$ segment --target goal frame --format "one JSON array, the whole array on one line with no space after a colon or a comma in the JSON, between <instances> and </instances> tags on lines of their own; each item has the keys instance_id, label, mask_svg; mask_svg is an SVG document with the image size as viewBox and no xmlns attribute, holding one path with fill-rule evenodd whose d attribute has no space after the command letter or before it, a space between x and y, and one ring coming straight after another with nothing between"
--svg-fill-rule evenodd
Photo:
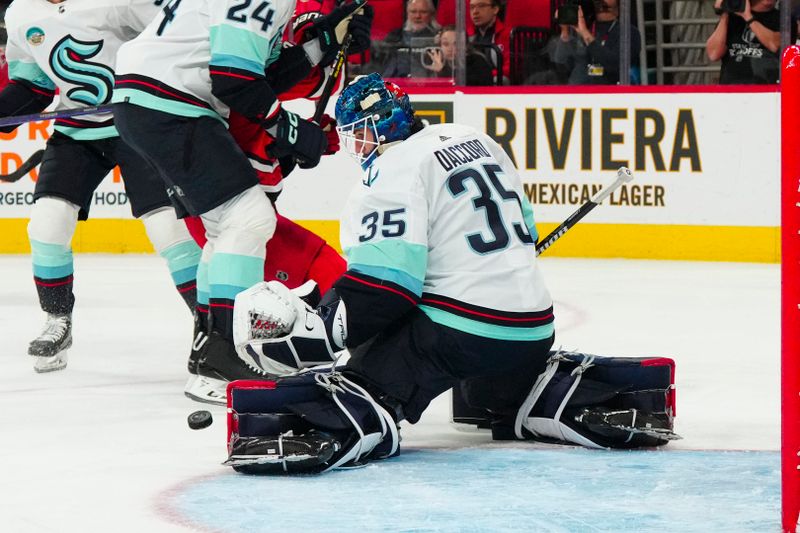
<instances>
[{"instance_id":1,"label":"goal frame","mask_svg":"<svg viewBox=\"0 0 800 533\"><path fill-rule=\"evenodd\" d=\"M800 511L800 47L792 46L785 50L782 59L781 86L781 143L782 173L781 196L781 419L782 505L782 530L787 533L796 533Z\"/></svg>"}]
</instances>

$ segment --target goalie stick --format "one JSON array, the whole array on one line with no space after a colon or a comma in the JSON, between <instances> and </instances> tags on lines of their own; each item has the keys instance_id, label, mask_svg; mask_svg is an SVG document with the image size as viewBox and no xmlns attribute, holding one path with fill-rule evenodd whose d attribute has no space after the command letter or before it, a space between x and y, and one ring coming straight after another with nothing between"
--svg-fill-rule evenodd
<instances>
[{"instance_id":1,"label":"goalie stick","mask_svg":"<svg viewBox=\"0 0 800 533\"><path fill-rule=\"evenodd\" d=\"M44 151L45 150L41 149L35 152L14 171L8 174L0 174L0 181L8 183L16 182L42 162Z\"/></svg>"},{"instance_id":2,"label":"goalie stick","mask_svg":"<svg viewBox=\"0 0 800 533\"><path fill-rule=\"evenodd\" d=\"M598 191L593 197L582 205L548 235L536 245L536 255L539 256L551 246L556 241L563 236L566 232L615 191L624 184L630 182L633 178L632 172L626 167L620 167L617 172L617 178L614 182Z\"/></svg>"}]
</instances>

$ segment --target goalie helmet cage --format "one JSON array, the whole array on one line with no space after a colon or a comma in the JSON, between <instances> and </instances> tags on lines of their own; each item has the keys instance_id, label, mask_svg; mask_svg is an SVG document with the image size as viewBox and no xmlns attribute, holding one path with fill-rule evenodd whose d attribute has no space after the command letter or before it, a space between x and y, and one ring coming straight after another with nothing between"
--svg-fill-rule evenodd
<instances>
[{"instance_id":1,"label":"goalie helmet cage","mask_svg":"<svg viewBox=\"0 0 800 533\"><path fill-rule=\"evenodd\" d=\"M781 322L782 339L781 370L782 392L781 397L782 437L782 526L784 532L796 533L800 508L800 433L800 107L800 48L792 45L783 53L781 99L782 172L781 201L781 296L782 314Z\"/></svg>"}]
</instances>

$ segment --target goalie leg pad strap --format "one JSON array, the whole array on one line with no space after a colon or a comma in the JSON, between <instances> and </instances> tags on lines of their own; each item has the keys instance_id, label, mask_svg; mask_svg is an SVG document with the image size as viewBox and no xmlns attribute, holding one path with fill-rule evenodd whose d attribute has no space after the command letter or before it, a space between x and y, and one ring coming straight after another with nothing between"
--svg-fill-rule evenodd
<instances>
[{"instance_id":1,"label":"goalie leg pad strap","mask_svg":"<svg viewBox=\"0 0 800 533\"><path fill-rule=\"evenodd\" d=\"M663 358L623 358L603 357L587 354L557 352L549 359L547 369L540 375L517 413L514 430L517 438L533 437L574 443L593 448L655 446L679 437L672 432L675 409L674 388L674 360Z\"/></svg>"}]
</instances>

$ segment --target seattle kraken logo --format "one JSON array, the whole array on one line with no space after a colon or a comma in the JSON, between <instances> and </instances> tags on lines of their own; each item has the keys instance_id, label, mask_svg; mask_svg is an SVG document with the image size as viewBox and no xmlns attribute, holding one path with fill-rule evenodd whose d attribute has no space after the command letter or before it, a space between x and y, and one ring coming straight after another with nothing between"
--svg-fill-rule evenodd
<instances>
[{"instance_id":1,"label":"seattle kraken logo","mask_svg":"<svg viewBox=\"0 0 800 533\"><path fill-rule=\"evenodd\" d=\"M372 166L370 166L367 171L368 173L366 178L362 179L362 183L366 186L369 187L377 180L379 175L379 171Z\"/></svg>"},{"instance_id":2,"label":"seattle kraken logo","mask_svg":"<svg viewBox=\"0 0 800 533\"><path fill-rule=\"evenodd\" d=\"M103 40L90 42L77 40L69 34L54 46L50 55L50 65L55 74L61 79L77 87L71 89L67 92L67 96L74 101L90 105L97 105L105 103L111 98L114 82L114 73L112 69L104 65L88 61L88 59L94 57L102 50Z\"/></svg>"}]
</instances>

